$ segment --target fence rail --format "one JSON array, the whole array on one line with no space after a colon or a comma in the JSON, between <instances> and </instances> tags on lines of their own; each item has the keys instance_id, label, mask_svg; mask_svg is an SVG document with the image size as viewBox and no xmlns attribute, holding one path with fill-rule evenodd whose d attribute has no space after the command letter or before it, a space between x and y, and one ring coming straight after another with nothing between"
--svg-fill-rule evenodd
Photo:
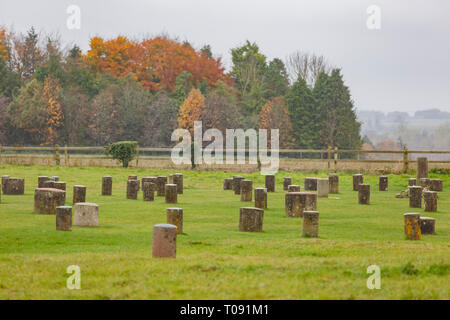
<instances>
[{"instance_id":1,"label":"fence rail","mask_svg":"<svg viewBox=\"0 0 450 320\"><path fill-rule=\"evenodd\" d=\"M406 147L402 150L351 150L334 148L322 149L280 149L271 151L278 151L281 159L301 161L305 163L315 161L326 162L329 170L333 166L337 168L338 162L347 163L367 163L394 164L402 166L401 172L407 172L410 168L410 164L416 162L411 155L439 155L443 158L437 160L429 159L430 163L450 165L450 150L408 150ZM3 163L1 159L23 159L27 157L39 158L46 157L51 154L55 165L64 165L71 166L70 157L76 157L82 159L92 158L93 159L111 159L104 154L105 147L48 146L32 146L28 147L14 146L0 146L0 163ZM159 147L138 147L136 160L135 161L137 166L140 160L150 160L154 159L163 160L170 160L170 155L173 148ZM222 150L217 150L225 155L227 151L248 153L258 151L253 149L238 149L230 150L224 149ZM395 159L389 159L375 158L371 155L381 154L383 158L389 155Z\"/></svg>"}]
</instances>

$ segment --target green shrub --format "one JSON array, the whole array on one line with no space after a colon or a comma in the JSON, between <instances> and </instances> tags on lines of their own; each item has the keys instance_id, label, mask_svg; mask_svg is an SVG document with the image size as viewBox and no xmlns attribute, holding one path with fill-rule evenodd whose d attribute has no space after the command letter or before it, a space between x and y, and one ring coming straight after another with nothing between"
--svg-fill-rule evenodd
<instances>
[{"instance_id":1,"label":"green shrub","mask_svg":"<svg viewBox=\"0 0 450 320\"><path fill-rule=\"evenodd\" d=\"M123 167L128 167L130 161L132 161L136 156L136 148L138 147L138 143L135 141L122 141L113 143L106 147L105 148L105 154L112 156L113 159L117 159L121 162Z\"/></svg>"}]
</instances>

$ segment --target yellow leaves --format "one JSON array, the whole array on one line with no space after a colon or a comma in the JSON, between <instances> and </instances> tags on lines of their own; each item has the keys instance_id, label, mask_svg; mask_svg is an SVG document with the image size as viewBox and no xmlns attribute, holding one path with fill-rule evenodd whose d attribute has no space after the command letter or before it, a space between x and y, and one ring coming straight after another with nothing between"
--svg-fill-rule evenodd
<instances>
[{"instance_id":1,"label":"yellow leaves","mask_svg":"<svg viewBox=\"0 0 450 320\"><path fill-rule=\"evenodd\" d=\"M293 131L288 112L284 98L278 97L280 98L274 98L268 101L262 108L259 114L259 129L279 129L280 143L280 147L289 147L293 146L295 141L292 137L292 133ZM270 139L270 131L268 131L268 139Z\"/></svg>"},{"instance_id":2,"label":"yellow leaves","mask_svg":"<svg viewBox=\"0 0 450 320\"><path fill-rule=\"evenodd\" d=\"M183 103L180 108L178 122L179 127L189 130L192 135L193 133L193 129L195 121L201 120L201 116L204 108L205 108L205 98L198 89L192 89L189 95Z\"/></svg>"},{"instance_id":3,"label":"yellow leaves","mask_svg":"<svg viewBox=\"0 0 450 320\"><path fill-rule=\"evenodd\" d=\"M7 60L8 59L8 55L6 43L6 30L0 28L0 58Z\"/></svg>"},{"instance_id":4,"label":"yellow leaves","mask_svg":"<svg viewBox=\"0 0 450 320\"><path fill-rule=\"evenodd\" d=\"M50 145L55 143L59 135L58 129L64 125L63 121L64 119L61 106L59 102L60 87L58 79L51 76L47 76L44 82L43 97L47 104L47 114L46 121L47 129L46 144Z\"/></svg>"}]
</instances>

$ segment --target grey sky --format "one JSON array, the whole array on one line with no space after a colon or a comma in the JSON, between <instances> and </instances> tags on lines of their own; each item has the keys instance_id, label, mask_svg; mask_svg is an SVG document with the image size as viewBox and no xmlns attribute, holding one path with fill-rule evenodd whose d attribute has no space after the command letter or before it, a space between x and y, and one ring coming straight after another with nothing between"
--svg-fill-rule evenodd
<instances>
[{"instance_id":1,"label":"grey sky","mask_svg":"<svg viewBox=\"0 0 450 320\"><path fill-rule=\"evenodd\" d=\"M357 108L366 110L377 109L386 112L396 110L413 112L420 109L433 108L450 111L450 1L446 0L339 0L308 0L304 1L286 0L102 0L16 0L12 1L0 0L0 25L11 26L17 31L25 31L32 26L46 32L58 32L65 43L76 43L86 51L89 46L89 38L98 35L108 38L123 34L134 38L163 32L188 40L197 47L207 44L211 45L215 54L222 57L226 66L230 66L230 49L242 43L247 39L258 43L263 53L270 58L279 57L284 59L287 54L299 49L324 55L334 65L342 68L346 83L350 88ZM67 15L66 10L71 3L81 7L81 30L68 30L66 26ZM366 10L372 3L381 7L381 30L369 30L366 26L367 15Z\"/></svg>"}]
</instances>

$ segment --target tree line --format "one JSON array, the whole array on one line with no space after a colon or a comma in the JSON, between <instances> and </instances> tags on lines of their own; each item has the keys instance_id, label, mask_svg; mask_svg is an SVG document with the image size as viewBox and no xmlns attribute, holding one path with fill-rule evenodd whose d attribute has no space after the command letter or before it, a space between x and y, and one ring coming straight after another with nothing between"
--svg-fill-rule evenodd
<instances>
[{"instance_id":1,"label":"tree line","mask_svg":"<svg viewBox=\"0 0 450 320\"><path fill-rule=\"evenodd\" d=\"M59 38L51 35L42 35L32 28L25 35L0 28L0 145L105 145L121 140L138 141L140 145L158 147L174 145L170 140L172 131L176 128L192 129L194 121L202 120L204 129L216 128L224 132L226 128L246 128L280 129L280 146L287 148L322 148L326 147L361 148L360 128L349 89L345 84L340 69L331 67L322 56L298 52L290 55L284 60L276 58L269 61L257 44L249 41L231 50L232 66L230 73L226 71L220 58L215 57L209 44L197 50L188 42L161 35L137 41L120 36L114 39L91 38L88 52L82 52L77 45L64 49Z\"/></svg>"}]
</instances>

